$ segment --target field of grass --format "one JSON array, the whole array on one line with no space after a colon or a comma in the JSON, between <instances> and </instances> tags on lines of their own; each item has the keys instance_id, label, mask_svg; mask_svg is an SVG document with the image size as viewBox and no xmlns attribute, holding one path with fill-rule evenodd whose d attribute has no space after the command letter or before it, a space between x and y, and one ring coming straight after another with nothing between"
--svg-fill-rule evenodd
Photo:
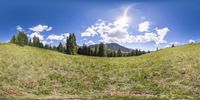
<instances>
[{"instance_id":1,"label":"field of grass","mask_svg":"<svg viewBox=\"0 0 200 100\"><path fill-rule=\"evenodd\" d=\"M112 96L116 97L120 96L146 97L185 98L192 99L200 97L200 44L193 44L171 48L167 48L159 51L137 57L102 58L98 57L92 57L76 55L68 55L57 52L28 46L22 47L13 44L3 43L0 46L0 97L19 97L42 98L60 97L73 98L86 98L108 96Z\"/></svg>"}]
</instances>

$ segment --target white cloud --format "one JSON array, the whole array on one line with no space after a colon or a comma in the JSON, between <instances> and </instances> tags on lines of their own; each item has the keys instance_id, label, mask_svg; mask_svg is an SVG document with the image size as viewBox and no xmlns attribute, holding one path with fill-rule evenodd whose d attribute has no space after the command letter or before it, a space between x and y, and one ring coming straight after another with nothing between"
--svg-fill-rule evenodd
<instances>
[{"instance_id":1,"label":"white cloud","mask_svg":"<svg viewBox=\"0 0 200 100\"><path fill-rule=\"evenodd\" d=\"M97 34L93 29L93 26L89 27L84 31L86 32L81 33L81 36L84 37L88 37L93 36Z\"/></svg>"},{"instance_id":2,"label":"white cloud","mask_svg":"<svg viewBox=\"0 0 200 100\"><path fill-rule=\"evenodd\" d=\"M32 28L29 28L31 31L40 33L44 31L48 31L52 30L52 27L50 27L47 25L43 25L39 24L39 25L31 27Z\"/></svg>"},{"instance_id":3,"label":"white cloud","mask_svg":"<svg viewBox=\"0 0 200 100\"><path fill-rule=\"evenodd\" d=\"M66 39L69 35L69 33L65 33L60 35L55 35L53 34L48 36L47 39L48 40L55 40L59 41L64 40L62 41L66 40Z\"/></svg>"},{"instance_id":4,"label":"white cloud","mask_svg":"<svg viewBox=\"0 0 200 100\"><path fill-rule=\"evenodd\" d=\"M24 31L22 27L19 25L18 26L17 24L16 29L21 32Z\"/></svg>"},{"instance_id":5,"label":"white cloud","mask_svg":"<svg viewBox=\"0 0 200 100\"><path fill-rule=\"evenodd\" d=\"M191 43L195 43L195 40L192 40L192 39L187 42Z\"/></svg>"},{"instance_id":6,"label":"white cloud","mask_svg":"<svg viewBox=\"0 0 200 100\"><path fill-rule=\"evenodd\" d=\"M179 46L184 44L185 43L175 42L171 42L164 46L165 47L171 47L172 45L172 44L176 46Z\"/></svg>"},{"instance_id":7,"label":"white cloud","mask_svg":"<svg viewBox=\"0 0 200 100\"><path fill-rule=\"evenodd\" d=\"M52 27L48 27L50 28L46 29L46 31L51 31L52 29Z\"/></svg>"},{"instance_id":8,"label":"white cloud","mask_svg":"<svg viewBox=\"0 0 200 100\"><path fill-rule=\"evenodd\" d=\"M38 37L41 41L44 40L44 36L37 32L34 32L29 35L27 36L32 39L33 39L34 36Z\"/></svg>"},{"instance_id":9,"label":"white cloud","mask_svg":"<svg viewBox=\"0 0 200 100\"><path fill-rule=\"evenodd\" d=\"M149 21L146 21L144 22L140 24L139 23L139 27L138 31L141 32L148 32L149 28L150 28L150 24Z\"/></svg>"},{"instance_id":10,"label":"white cloud","mask_svg":"<svg viewBox=\"0 0 200 100\"><path fill-rule=\"evenodd\" d=\"M141 43L152 42L152 41L156 43L156 45L158 45L162 43L167 43L166 39L165 41L164 39L167 34L169 31L169 29L167 27L159 29L157 27L154 32L146 32L148 30L147 27L145 31L146 33L139 35L135 35L128 32L129 25L122 23L124 24L117 23L118 20L112 23L106 23L106 22L102 20L98 20L95 24L90 26L89 29L90 29L92 33L91 33L88 31L87 30L88 28L85 30L89 33L87 34L91 34L95 33L95 35L98 35L101 37L101 40L98 41L102 42L111 43L111 42L120 43ZM87 35L93 37L94 35ZM83 35L82 35L82 37L87 37Z\"/></svg>"},{"instance_id":11,"label":"white cloud","mask_svg":"<svg viewBox=\"0 0 200 100\"><path fill-rule=\"evenodd\" d=\"M48 44L49 45L53 43L53 41L41 41L43 44L44 45Z\"/></svg>"},{"instance_id":12,"label":"white cloud","mask_svg":"<svg viewBox=\"0 0 200 100\"><path fill-rule=\"evenodd\" d=\"M89 45L93 45L96 44L94 41L90 40L85 44Z\"/></svg>"},{"instance_id":13,"label":"white cloud","mask_svg":"<svg viewBox=\"0 0 200 100\"><path fill-rule=\"evenodd\" d=\"M32 31L33 32L29 35L27 36L32 39L33 39L34 36L38 37L41 41L44 41L44 35L41 35L41 32L45 31L49 31L52 30L52 27L50 27L47 25L43 25L39 24L39 25L31 27L31 28L28 29Z\"/></svg>"},{"instance_id":14,"label":"white cloud","mask_svg":"<svg viewBox=\"0 0 200 100\"><path fill-rule=\"evenodd\" d=\"M155 41L157 45L161 43L167 43L166 39L165 41L164 39L167 34L169 31L170 30L166 27L162 29L156 29L157 33L157 35L158 35L156 40Z\"/></svg>"},{"instance_id":15,"label":"white cloud","mask_svg":"<svg viewBox=\"0 0 200 100\"><path fill-rule=\"evenodd\" d=\"M53 35L49 35L47 39L50 40L63 40L64 38L64 36L62 35L57 35L51 34Z\"/></svg>"}]
</instances>

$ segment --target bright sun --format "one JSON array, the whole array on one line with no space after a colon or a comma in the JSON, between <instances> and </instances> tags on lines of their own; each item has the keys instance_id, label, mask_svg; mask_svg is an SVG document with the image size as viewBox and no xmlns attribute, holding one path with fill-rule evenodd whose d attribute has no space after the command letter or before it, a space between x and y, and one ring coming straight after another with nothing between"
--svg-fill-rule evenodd
<instances>
[{"instance_id":1,"label":"bright sun","mask_svg":"<svg viewBox=\"0 0 200 100\"><path fill-rule=\"evenodd\" d=\"M122 16L124 17L120 17L117 21L119 23L123 24L127 24L129 22L129 18L126 16Z\"/></svg>"},{"instance_id":2,"label":"bright sun","mask_svg":"<svg viewBox=\"0 0 200 100\"><path fill-rule=\"evenodd\" d=\"M125 26L127 26L130 22L130 17L128 17L127 12L128 14L128 9L129 11L130 7L127 7L124 11L123 16L119 17L115 22L116 25Z\"/></svg>"}]
</instances>

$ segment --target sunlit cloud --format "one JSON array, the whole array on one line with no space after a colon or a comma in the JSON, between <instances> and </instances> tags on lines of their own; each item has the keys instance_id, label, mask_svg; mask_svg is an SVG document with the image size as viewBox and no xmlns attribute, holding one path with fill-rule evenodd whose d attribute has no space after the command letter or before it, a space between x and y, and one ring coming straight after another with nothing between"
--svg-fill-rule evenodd
<instances>
[{"instance_id":1,"label":"sunlit cloud","mask_svg":"<svg viewBox=\"0 0 200 100\"><path fill-rule=\"evenodd\" d=\"M149 28L150 28L150 24L149 21L146 21L141 23L140 22L138 31L141 32L148 32Z\"/></svg>"},{"instance_id":2,"label":"sunlit cloud","mask_svg":"<svg viewBox=\"0 0 200 100\"><path fill-rule=\"evenodd\" d=\"M17 24L16 29L21 32L24 31L22 27L19 25L18 26Z\"/></svg>"},{"instance_id":3,"label":"sunlit cloud","mask_svg":"<svg viewBox=\"0 0 200 100\"><path fill-rule=\"evenodd\" d=\"M49 27L48 25L44 25L38 24L40 25L34 26L28 29L34 32L38 32L39 33L44 31L48 31L52 30L52 27Z\"/></svg>"},{"instance_id":4,"label":"sunlit cloud","mask_svg":"<svg viewBox=\"0 0 200 100\"><path fill-rule=\"evenodd\" d=\"M195 40L190 39L188 42L191 43L195 43Z\"/></svg>"},{"instance_id":5,"label":"sunlit cloud","mask_svg":"<svg viewBox=\"0 0 200 100\"><path fill-rule=\"evenodd\" d=\"M100 19L94 24L89 27L82 33L81 34L82 37L90 37L99 36L100 38L99 42L112 43L112 42L117 43L140 43L155 42L156 45L158 45L162 43L167 43L167 40L166 42L165 37L169 31L168 27L161 28L157 28L151 29L153 31L150 31L150 23L149 21L145 21L140 24L139 25L139 29L137 29L141 32L144 32L141 34L135 35L127 30L130 28L130 16L128 16L128 12L131 8L131 6L130 6L125 9L124 10L123 15L121 16L116 20L112 22L105 21L101 19Z\"/></svg>"}]
</instances>

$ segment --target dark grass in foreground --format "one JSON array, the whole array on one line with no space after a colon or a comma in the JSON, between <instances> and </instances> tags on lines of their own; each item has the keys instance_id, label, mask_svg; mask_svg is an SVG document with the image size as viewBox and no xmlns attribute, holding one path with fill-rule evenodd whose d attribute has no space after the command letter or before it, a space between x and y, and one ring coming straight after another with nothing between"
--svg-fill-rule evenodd
<instances>
[{"instance_id":1,"label":"dark grass in foreground","mask_svg":"<svg viewBox=\"0 0 200 100\"><path fill-rule=\"evenodd\" d=\"M0 97L9 97L13 96L18 97L26 97L35 98L52 96L61 97L91 97L112 96L117 97L121 96L130 97L150 97L183 98L198 98L200 95L200 44L194 44L171 48L169 48L152 53L137 57L102 58L98 57L92 57L76 55L68 55L48 50L26 46L22 47L12 44L0 44Z\"/></svg>"}]
</instances>

